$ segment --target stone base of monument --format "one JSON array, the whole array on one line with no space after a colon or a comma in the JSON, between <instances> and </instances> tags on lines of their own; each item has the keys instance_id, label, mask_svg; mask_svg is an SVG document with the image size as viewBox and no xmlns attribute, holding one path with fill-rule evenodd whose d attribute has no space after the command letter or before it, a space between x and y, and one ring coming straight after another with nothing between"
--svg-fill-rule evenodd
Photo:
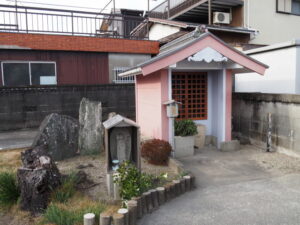
<instances>
[{"instance_id":1,"label":"stone base of monument","mask_svg":"<svg viewBox=\"0 0 300 225\"><path fill-rule=\"evenodd\" d=\"M121 200L121 198L119 192L119 185L115 183L114 182L114 176L115 176L119 173L115 172L112 171L107 173L107 185L108 195L115 200Z\"/></svg>"}]
</instances>

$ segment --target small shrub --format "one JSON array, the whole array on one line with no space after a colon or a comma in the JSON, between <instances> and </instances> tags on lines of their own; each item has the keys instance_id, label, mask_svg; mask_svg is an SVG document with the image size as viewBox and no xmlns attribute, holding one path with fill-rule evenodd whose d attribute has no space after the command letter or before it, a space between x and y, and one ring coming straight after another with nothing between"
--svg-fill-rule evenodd
<instances>
[{"instance_id":1,"label":"small shrub","mask_svg":"<svg viewBox=\"0 0 300 225\"><path fill-rule=\"evenodd\" d=\"M156 139L152 139L147 141L142 145L141 151L141 155L150 163L156 165L167 165L170 153L171 153L172 149L171 145L167 142L162 140Z\"/></svg>"},{"instance_id":2,"label":"small shrub","mask_svg":"<svg viewBox=\"0 0 300 225\"><path fill-rule=\"evenodd\" d=\"M192 136L197 134L197 127L193 121L189 119L190 120L176 120L175 123L175 136L181 136L183 137L188 136Z\"/></svg>"},{"instance_id":3,"label":"small shrub","mask_svg":"<svg viewBox=\"0 0 300 225\"><path fill-rule=\"evenodd\" d=\"M0 205L5 206L10 206L16 203L17 203L18 199L20 195L20 191L17 185L16 176L14 173L6 172L1 172L0 175Z\"/></svg>"},{"instance_id":4,"label":"small shrub","mask_svg":"<svg viewBox=\"0 0 300 225\"><path fill-rule=\"evenodd\" d=\"M54 190L52 194L52 200L56 202L64 203L66 202L75 194L76 190L75 186L77 181L77 177L75 173L72 173L66 177L63 181L61 186Z\"/></svg>"},{"instance_id":5,"label":"small shrub","mask_svg":"<svg viewBox=\"0 0 300 225\"><path fill-rule=\"evenodd\" d=\"M143 174L145 173L140 173L138 169L132 164L128 162L123 162L118 170L119 175L114 177L114 182L119 184L120 188L120 196L121 196L123 200L129 200L133 197L139 196L139 195L148 190L151 188L153 184L153 180L151 175Z\"/></svg>"}]
</instances>

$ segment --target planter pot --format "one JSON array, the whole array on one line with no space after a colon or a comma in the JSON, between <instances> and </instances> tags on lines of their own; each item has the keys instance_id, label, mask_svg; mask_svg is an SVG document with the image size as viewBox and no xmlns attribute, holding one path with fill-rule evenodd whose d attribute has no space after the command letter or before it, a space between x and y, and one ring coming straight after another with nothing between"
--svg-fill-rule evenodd
<instances>
[{"instance_id":1,"label":"planter pot","mask_svg":"<svg viewBox=\"0 0 300 225\"><path fill-rule=\"evenodd\" d=\"M190 156L194 155L194 149L195 137L193 136L182 137L180 136L176 136L174 137L175 151L174 149L175 158L179 158L183 157Z\"/></svg>"}]
</instances>

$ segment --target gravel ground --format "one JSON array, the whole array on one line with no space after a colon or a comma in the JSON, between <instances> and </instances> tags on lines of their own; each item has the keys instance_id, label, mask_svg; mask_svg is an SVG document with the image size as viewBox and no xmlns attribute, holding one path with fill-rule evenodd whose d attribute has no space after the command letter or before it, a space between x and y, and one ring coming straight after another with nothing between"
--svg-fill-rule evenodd
<instances>
[{"instance_id":1,"label":"gravel ground","mask_svg":"<svg viewBox=\"0 0 300 225\"><path fill-rule=\"evenodd\" d=\"M300 173L300 158L298 158L286 155L281 153L275 152L269 152L269 153L262 149L255 146L249 145L245 146L243 146L242 151L251 151L250 159L251 159L257 162L259 166L260 166L268 171L272 172L281 173L282 175L292 173Z\"/></svg>"}]
</instances>

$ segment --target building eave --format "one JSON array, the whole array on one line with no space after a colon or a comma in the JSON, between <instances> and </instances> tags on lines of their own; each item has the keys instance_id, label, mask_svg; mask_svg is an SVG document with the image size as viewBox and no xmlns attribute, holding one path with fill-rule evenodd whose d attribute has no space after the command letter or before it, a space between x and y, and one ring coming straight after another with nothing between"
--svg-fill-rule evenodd
<instances>
[{"instance_id":1,"label":"building eave","mask_svg":"<svg viewBox=\"0 0 300 225\"><path fill-rule=\"evenodd\" d=\"M249 55L261 53L266 52L273 51L281 49L283 49L287 48L300 46L300 39L296 39L286 42L279 43L263 47L253 49L246 51L243 52L248 55Z\"/></svg>"}]
</instances>

